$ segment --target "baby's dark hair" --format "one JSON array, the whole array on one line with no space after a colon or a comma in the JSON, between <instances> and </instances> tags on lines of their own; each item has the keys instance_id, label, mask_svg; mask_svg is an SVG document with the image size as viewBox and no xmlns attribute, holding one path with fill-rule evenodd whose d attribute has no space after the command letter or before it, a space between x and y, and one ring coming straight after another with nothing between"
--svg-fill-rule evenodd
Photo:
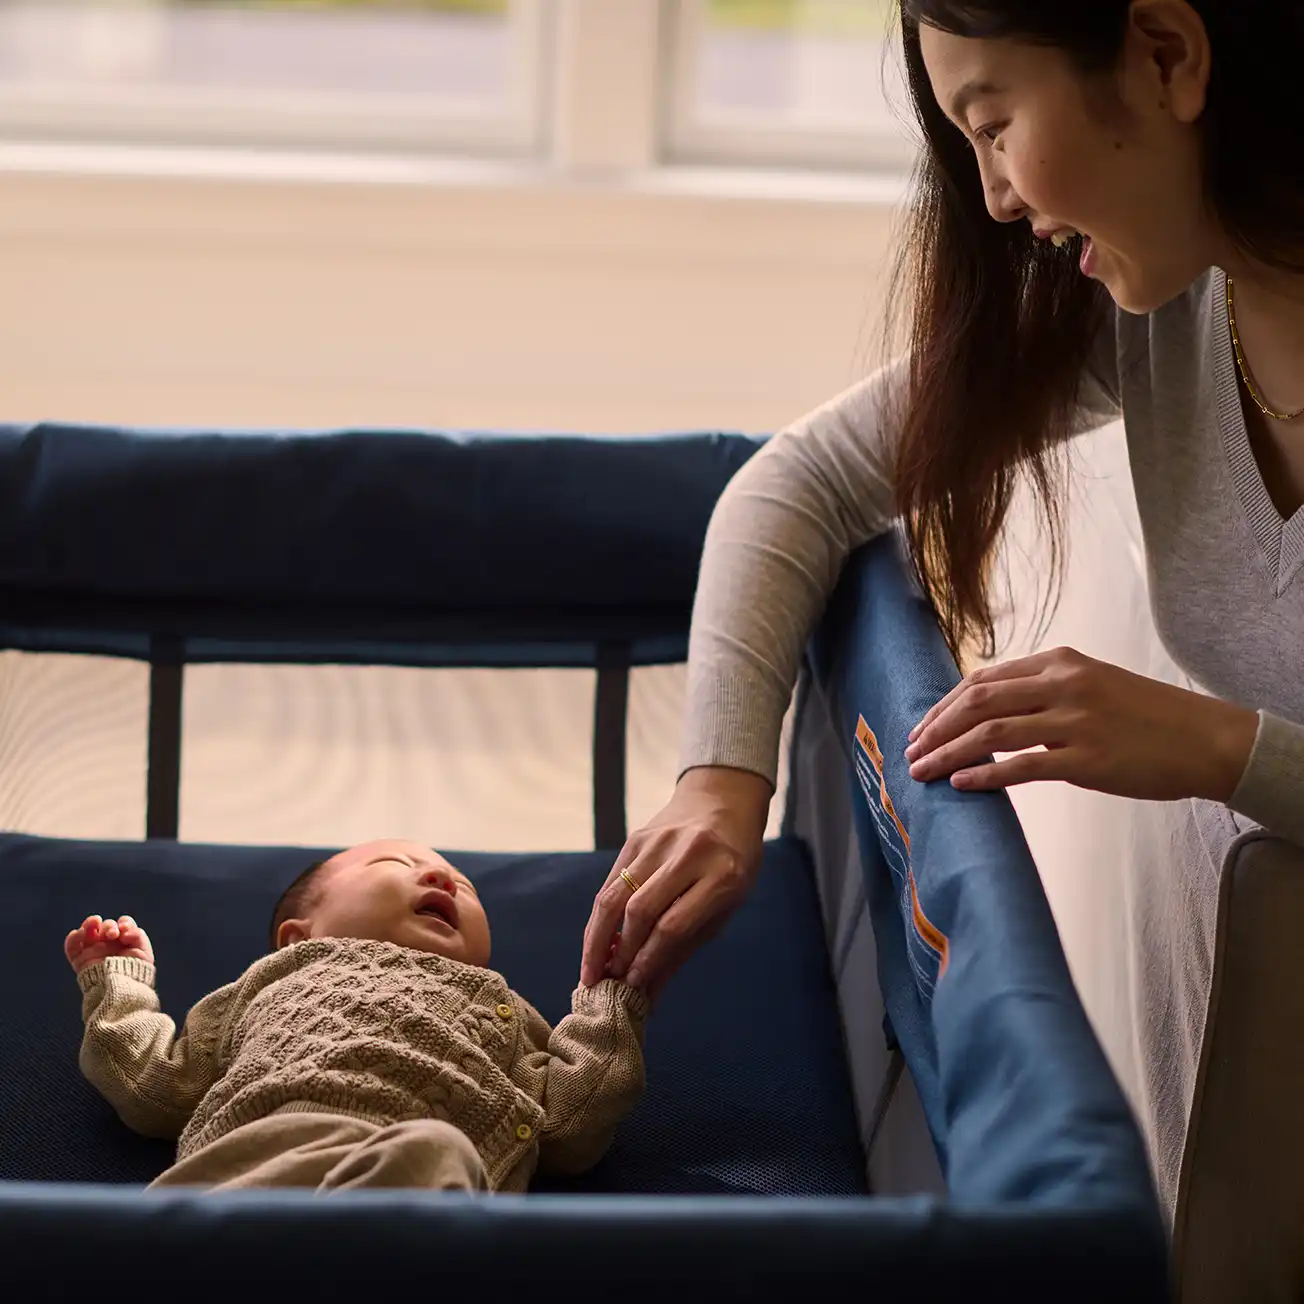
<instances>
[{"instance_id":1,"label":"baby's dark hair","mask_svg":"<svg viewBox=\"0 0 1304 1304\"><path fill-rule=\"evenodd\" d=\"M278 932L286 920L303 918L316 902L320 891L318 876L326 861L317 861L307 867L287 887L277 902L272 915L269 940L271 952L278 949Z\"/></svg>"}]
</instances>

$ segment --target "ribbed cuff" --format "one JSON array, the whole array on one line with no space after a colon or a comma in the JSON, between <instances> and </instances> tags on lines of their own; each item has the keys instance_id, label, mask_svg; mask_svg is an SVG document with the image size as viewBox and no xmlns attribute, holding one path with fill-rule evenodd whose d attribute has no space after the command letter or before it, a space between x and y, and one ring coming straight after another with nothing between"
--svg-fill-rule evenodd
<instances>
[{"instance_id":1,"label":"ribbed cuff","mask_svg":"<svg viewBox=\"0 0 1304 1304\"><path fill-rule=\"evenodd\" d=\"M1258 730L1246 769L1227 804L1231 809L1261 825L1270 833L1291 840L1304 848L1304 727L1265 711L1260 711Z\"/></svg>"},{"instance_id":2,"label":"ribbed cuff","mask_svg":"<svg viewBox=\"0 0 1304 1304\"><path fill-rule=\"evenodd\" d=\"M105 985L109 974L118 975L141 982L152 988L155 984L155 966L151 963L134 957L114 956L97 962L82 970L77 976L79 988L84 993L93 987Z\"/></svg>"},{"instance_id":3,"label":"ribbed cuff","mask_svg":"<svg viewBox=\"0 0 1304 1304\"><path fill-rule=\"evenodd\" d=\"M572 999L572 1008L575 1013L590 1013L599 1015L613 1012L617 1006L623 1006L636 1021L644 1021L649 1011L649 1002L645 994L620 980L605 978L590 988L580 986L575 989Z\"/></svg>"},{"instance_id":4,"label":"ribbed cuff","mask_svg":"<svg viewBox=\"0 0 1304 1304\"><path fill-rule=\"evenodd\" d=\"M699 670L690 676L683 747L681 754L680 776L689 769L707 766L727 767L757 774L776 786L779 747L787 701L777 699L771 687L759 679L735 673L719 674Z\"/></svg>"}]
</instances>

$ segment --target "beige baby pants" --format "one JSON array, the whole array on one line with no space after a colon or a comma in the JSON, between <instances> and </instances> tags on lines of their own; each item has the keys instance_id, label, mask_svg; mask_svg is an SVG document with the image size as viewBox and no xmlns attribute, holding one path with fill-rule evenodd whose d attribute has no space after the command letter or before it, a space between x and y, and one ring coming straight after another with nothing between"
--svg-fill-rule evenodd
<instances>
[{"instance_id":1,"label":"beige baby pants","mask_svg":"<svg viewBox=\"0 0 1304 1304\"><path fill-rule=\"evenodd\" d=\"M283 1112L243 1125L175 1164L158 1178L150 1188L197 1187L220 1189L291 1187L328 1191L364 1188L415 1188L433 1190L487 1191L487 1176L480 1157L466 1135L449 1123L433 1120L411 1120L384 1127L342 1115Z\"/></svg>"}]
</instances>

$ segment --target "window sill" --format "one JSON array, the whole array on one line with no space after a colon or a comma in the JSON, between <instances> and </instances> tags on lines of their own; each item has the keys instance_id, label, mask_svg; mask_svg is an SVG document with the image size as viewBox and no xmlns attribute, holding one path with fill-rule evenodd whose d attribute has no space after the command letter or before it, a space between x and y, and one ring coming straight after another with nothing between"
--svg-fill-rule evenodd
<instances>
[{"instance_id":1,"label":"window sill","mask_svg":"<svg viewBox=\"0 0 1304 1304\"><path fill-rule=\"evenodd\" d=\"M0 141L0 174L303 185L517 191L594 191L614 195L893 208L908 198L908 172L854 172L671 165L628 171L577 173L534 161L274 151L222 148Z\"/></svg>"}]
</instances>

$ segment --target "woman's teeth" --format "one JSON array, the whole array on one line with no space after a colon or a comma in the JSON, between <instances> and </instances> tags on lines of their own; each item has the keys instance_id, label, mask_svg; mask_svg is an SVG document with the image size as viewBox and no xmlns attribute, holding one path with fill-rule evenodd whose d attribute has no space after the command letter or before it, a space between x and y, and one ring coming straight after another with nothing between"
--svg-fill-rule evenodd
<instances>
[{"instance_id":1,"label":"woman's teeth","mask_svg":"<svg viewBox=\"0 0 1304 1304\"><path fill-rule=\"evenodd\" d=\"M1062 248L1068 244L1072 239L1076 238L1079 232L1069 230L1056 232L1051 236L1051 240L1054 247L1058 249Z\"/></svg>"}]
</instances>

